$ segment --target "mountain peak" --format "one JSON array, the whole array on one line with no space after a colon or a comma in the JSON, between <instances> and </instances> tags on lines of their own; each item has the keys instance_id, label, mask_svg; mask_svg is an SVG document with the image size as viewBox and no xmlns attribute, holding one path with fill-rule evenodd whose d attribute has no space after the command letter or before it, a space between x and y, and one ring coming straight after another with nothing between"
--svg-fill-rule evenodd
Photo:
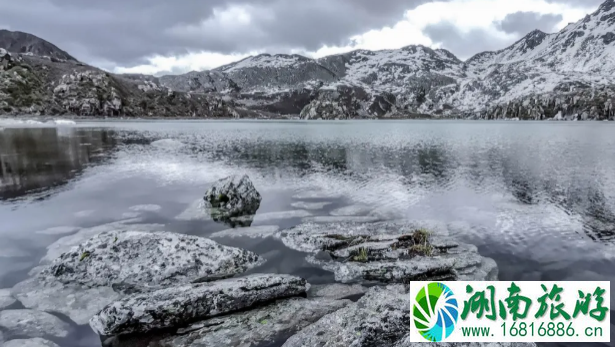
<instances>
[{"instance_id":1,"label":"mountain peak","mask_svg":"<svg viewBox=\"0 0 615 347\"><path fill-rule=\"evenodd\" d=\"M30 53L37 56L46 56L63 60L78 61L66 52L49 42L34 35L18 31L11 31L3 29L0 29L0 46L10 52L17 53Z\"/></svg>"}]
</instances>

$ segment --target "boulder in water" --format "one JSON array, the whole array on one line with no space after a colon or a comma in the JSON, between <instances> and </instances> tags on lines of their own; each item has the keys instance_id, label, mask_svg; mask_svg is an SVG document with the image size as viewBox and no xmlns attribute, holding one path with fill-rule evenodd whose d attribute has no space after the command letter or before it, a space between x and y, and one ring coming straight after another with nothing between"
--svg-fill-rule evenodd
<instances>
[{"instance_id":1,"label":"boulder in water","mask_svg":"<svg viewBox=\"0 0 615 347\"><path fill-rule=\"evenodd\" d=\"M41 275L51 277L63 283L78 284L88 287L110 286L120 292L144 291L213 278L226 278L243 272L264 262L257 254L241 249L221 245L209 239L188 235L166 232L120 231L122 232L104 232L63 254L41 273Z\"/></svg>"},{"instance_id":2,"label":"boulder in water","mask_svg":"<svg viewBox=\"0 0 615 347\"><path fill-rule=\"evenodd\" d=\"M306 223L278 233L284 244L290 248L318 255L308 256L307 260L335 273L336 281L349 282L357 280L367 280L388 283L406 283L412 280L492 280L497 278L497 267L492 259L481 257L474 246L457 242L440 234L431 232L413 223L383 222L379 223L340 223L322 224ZM328 253L327 257L320 256L319 252Z\"/></svg>"},{"instance_id":3,"label":"boulder in water","mask_svg":"<svg viewBox=\"0 0 615 347\"><path fill-rule=\"evenodd\" d=\"M234 175L220 180L214 183L210 189L205 194L204 199L211 209L213 220L226 220L234 217L254 215L260 206L262 198L247 175L240 176Z\"/></svg>"},{"instance_id":4,"label":"boulder in water","mask_svg":"<svg viewBox=\"0 0 615 347\"><path fill-rule=\"evenodd\" d=\"M324 346L331 347L366 346L422 347L423 343L409 342L408 328L410 324L410 306L408 302L408 291L401 285L391 285L387 287L373 287L358 301L323 317L315 323L310 325L286 341L283 347ZM535 347L534 343L490 343L488 344L475 344L474 347ZM454 345L448 344L437 344L441 347Z\"/></svg>"},{"instance_id":5,"label":"boulder in water","mask_svg":"<svg viewBox=\"0 0 615 347\"><path fill-rule=\"evenodd\" d=\"M278 299L291 297L305 294L309 287L304 279L288 275L259 274L246 277L223 280L209 283L203 283L172 287L144 294L136 294L109 305L91 319L89 324L98 335L111 336L122 334L145 333L156 330L185 326L200 320L224 314L235 312Z\"/></svg>"},{"instance_id":6,"label":"boulder in water","mask_svg":"<svg viewBox=\"0 0 615 347\"><path fill-rule=\"evenodd\" d=\"M153 338L149 346L172 347L213 346L246 347L268 346L286 337L290 336L321 318L325 315L337 311L352 302L348 300L338 300L330 298L292 298L282 300L246 311L212 318L195 323L186 328L179 329L176 334ZM118 336L112 346L121 347L131 347L144 340L142 336Z\"/></svg>"}]
</instances>

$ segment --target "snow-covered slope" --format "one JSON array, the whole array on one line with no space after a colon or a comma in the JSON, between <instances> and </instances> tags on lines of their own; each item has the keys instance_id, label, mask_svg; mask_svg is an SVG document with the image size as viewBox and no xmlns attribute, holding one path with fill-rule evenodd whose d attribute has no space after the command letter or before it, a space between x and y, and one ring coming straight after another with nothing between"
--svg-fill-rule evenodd
<instances>
[{"instance_id":1,"label":"snow-covered slope","mask_svg":"<svg viewBox=\"0 0 615 347\"><path fill-rule=\"evenodd\" d=\"M370 51L362 50L316 59L295 55L259 55L209 71L160 78L161 84L172 89L196 93L222 93L233 99L242 107L265 110L281 114L300 114L305 118L407 117L419 114L437 117L510 118L533 119L613 119L615 72L615 0L607 0L593 13L576 23L572 23L557 33L549 34L536 30L531 32L511 46L496 52L482 52L463 62L446 50L417 46L410 46L395 50Z\"/></svg>"}]
</instances>

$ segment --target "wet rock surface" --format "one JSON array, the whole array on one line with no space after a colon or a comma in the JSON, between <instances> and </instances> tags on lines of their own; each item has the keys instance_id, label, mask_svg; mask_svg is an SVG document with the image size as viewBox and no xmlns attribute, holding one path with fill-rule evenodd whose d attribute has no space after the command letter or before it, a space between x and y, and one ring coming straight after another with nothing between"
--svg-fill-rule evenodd
<instances>
[{"instance_id":1,"label":"wet rock surface","mask_svg":"<svg viewBox=\"0 0 615 347\"><path fill-rule=\"evenodd\" d=\"M68 284L77 284L89 287L110 286L120 292L142 291L191 282L212 277L228 277L245 271L264 262L259 256L251 252L236 248L223 246L211 240L194 236L165 232L115 231L102 233L59 257L47 268L41 272L41 276Z\"/></svg>"},{"instance_id":2,"label":"wet rock surface","mask_svg":"<svg viewBox=\"0 0 615 347\"><path fill-rule=\"evenodd\" d=\"M403 285L391 285L386 287L373 287L358 301L323 317L315 323L310 325L286 341L282 347L295 347L314 346L337 347L357 346L366 347L370 346L387 347L391 346L400 347L420 347L425 343L409 342L408 335L408 328L410 324L410 308L408 304L408 293ZM535 347L533 343L477 343L470 346L477 347ZM441 347L467 346L469 344L439 343Z\"/></svg>"},{"instance_id":3,"label":"wet rock surface","mask_svg":"<svg viewBox=\"0 0 615 347\"><path fill-rule=\"evenodd\" d=\"M314 254L307 257L308 261L334 273L336 280L343 282L363 280L391 283L405 283L412 280L489 280L497 278L497 267L494 261L479 255L475 246L456 242L445 235L434 233L416 224L404 222L382 222L378 223L344 223L322 224L307 223L278 233L285 245L293 249Z\"/></svg>"},{"instance_id":4,"label":"wet rock surface","mask_svg":"<svg viewBox=\"0 0 615 347\"><path fill-rule=\"evenodd\" d=\"M23 309L17 310L8 310L0 311L0 326L5 332L5 338L9 338L12 336L17 336L22 337L26 336L30 338L51 336L60 338L67 337L72 329L70 325L64 322L57 317L45 312Z\"/></svg>"},{"instance_id":5,"label":"wet rock surface","mask_svg":"<svg viewBox=\"0 0 615 347\"><path fill-rule=\"evenodd\" d=\"M89 288L77 285L66 285L55 281L50 283L37 276L17 284L12 290L15 296L21 303L24 307L36 310L58 312L66 315L73 321L80 325L87 324L89 319L107 305L119 299L123 296L109 287Z\"/></svg>"},{"instance_id":6,"label":"wet rock surface","mask_svg":"<svg viewBox=\"0 0 615 347\"><path fill-rule=\"evenodd\" d=\"M199 320L245 309L277 299L302 295L309 289L305 280L297 277L286 275L277 275L259 274L241 278L224 280L208 283L193 284L168 288L145 294L133 295L109 305L91 319L90 324L93 330L100 335L109 336L136 333L146 333L154 330L184 326Z\"/></svg>"},{"instance_id":7,"label":"wet rock surface","mask_svg":"<svg viewBox=\"0 0 615 347\"><path fill-rule=\"evenodd\" d=\"M212 186L205 194L204 200L208 203L211 208L211 215L214 220L227 221L231 218L236 217L254 215L260 206L261 196L255 188L247 175L240 176L238 175L233 175L215 182Z\"/></svg>"},{"instance_id":8,"label":"wet rock surface","mask_svg":"<svg viewBox=\"0 0 615 347\"><path fill-rule=\"evenodd\" d=\"M253 347L269 345L288 337L324 316L350 304L350 300L338 300L327 298L315 298L311 299L297 298L292 298L285 300L279 300L274 303L245 312L236 313L206 320L193 324L186 328L178 330L176 335L162 338L155 342L150 342L149 346L176 347L203 347L218 346L241 347ZM129 338L123 338L119 337L113 347L125 347L132 346L133 341Z\"/></svg>"}]
</instances>

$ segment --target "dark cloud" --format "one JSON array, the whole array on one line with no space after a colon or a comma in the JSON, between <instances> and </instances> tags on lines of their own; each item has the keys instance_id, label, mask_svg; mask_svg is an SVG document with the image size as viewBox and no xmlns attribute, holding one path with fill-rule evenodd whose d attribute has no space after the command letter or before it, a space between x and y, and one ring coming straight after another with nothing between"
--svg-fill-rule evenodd
<instances>
[{"instance_id":1,"label":"dark cloud","mask_svg":"<svg viewBox=\"0 0 615 347\"><path fill-rule=\"evenodd\" d=\"M562 15L557 14L542 14L534 12L515 12L517 13L508 14L503 20L496 23L496 27L506 33L525 34L536 29L549 33L555 31L557 24L561 22L563 18Z\"/></svg>"},{"instance_id":2,"label":"dark cloud","mask_svg":"<svg viewBox=\"0 0 615 347\"><path fill-rule=\"evenodd\" d=\"M441 22L436 24L429 25L422 31L435 43L439 43L444 48L450 51L456 55L461 59L466 59L475 54L480 52L498 50L503 48L513 43L515 39L503 39L496 36L493 33L483 29L474 29L467 32L460 31L456 26L448 22Z\"/></svg>"},{"instance_id":3,"label":"dark cloud","mask_svg":"<svg viewBox=\"0 0 615 347\"><path fill-rule=\"evenodd\" d=\"M284 50L296 49L315 50L324 45L334 45L346 43L351 36L373 29L393 24L402 19L404 12L430 0L312 0L308 1L290 0L111 0L30 0L26 1L0 0L0 24L10 28L31 33L48 40L82 60L106 65L117 64L127 66L143 63L145 57L155 54L180 54L192 51L213 51L223 53L243 53L256 50Z\"/></svg>"}]
</instances>

